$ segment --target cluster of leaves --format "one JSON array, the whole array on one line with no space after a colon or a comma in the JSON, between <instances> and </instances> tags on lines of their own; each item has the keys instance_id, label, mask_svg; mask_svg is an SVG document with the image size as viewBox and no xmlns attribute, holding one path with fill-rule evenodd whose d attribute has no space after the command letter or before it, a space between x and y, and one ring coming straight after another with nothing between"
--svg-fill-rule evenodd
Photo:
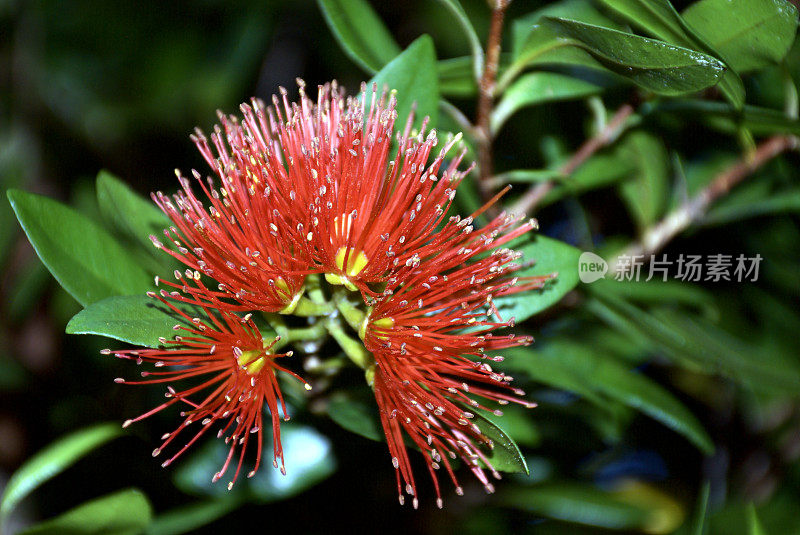
<instances>
[{"instance_id":1,"label":"cluster of leaves","mask_svg":"<svg viewBox=\"0 0 800 535\"><path fill-rule=\"evenodd\" d=\"M507 351L504 366L541 406L533 411L509 409L501 419L488 414L482 428L495 439L494 464L512 474L485 503L452 517L463 532L593 533L597 528L648 533L793 533L799 531L800 472L796 445L800 424L800 370L795 333L798 329L796 269L800 249L798 172L795 155L777 157L712 207L689 233L666 247L669 256L690 252L760 255L765 259L758 282L696 284L680 281L604 281L578 286L578 256L583 249L610 259L704 190L727 168L749 155L763 136L800 135L796 81L800 73L800 46L796 43L797 9L786 0L698 0L679 13L667 0L561 0L534 10L514 3L509 11L489 127L495 142L497 172L488 180L492 187L551 185L537 206L543 234L521 248L535 263L529 274L559 272L558 281L542 294L502 302L503 311L517 318L517 331L536 335L535 346ZM139 345L156 346L159 336L171 337L175 317L144 303L153 275L172 272L169 256L157 254L146 238L169 224L158 210L111 174L101 172L96 181L96 203L76 202L77 209L20 190L8 193L15 213L45 266L83 309L71 307L67 333L96 334ZM123 490L95 499L29 529L26 533L181 533L199 528L246 504L285 500L336 473L336 444L325 435L327 417L346 430L373 440L382 440L373 407L365 396L363 382L332 378L321 399L308 400L285 385L299 421L286 429L288 479L266 470L231 494L208 482L222 451L211 441L172 473L174 486L195 500L155 515L142 490ZM489 14L484 4L443 0L420 7L428 16L449 21L402 47L367 0L318 0L320 11L344 53L374 81L397 89L401 117L415 106L418 120L427 115L442 137L463 130L463 144L475 158L484 136L465 119L478 95L478 80L486 61L480 44ZM0 523L36 487L123 432L113 423L77 431L32 456L9 481L0 504ZM630 117L580 167L565 173L564 166L584 140L604 134L612 109L631 105ZM468 213L483 202L475 173L462 185L456 199L458 211ZM465 55L441 59L445 44L436 32L459 39ZM10 215L0 210L0 252L12 239ZM25 374L1 358L0 379ZM39 268L31 271L34 283L47 273ZM245 32L254 48L264 43Z\"/></svg>"}]
</instances>

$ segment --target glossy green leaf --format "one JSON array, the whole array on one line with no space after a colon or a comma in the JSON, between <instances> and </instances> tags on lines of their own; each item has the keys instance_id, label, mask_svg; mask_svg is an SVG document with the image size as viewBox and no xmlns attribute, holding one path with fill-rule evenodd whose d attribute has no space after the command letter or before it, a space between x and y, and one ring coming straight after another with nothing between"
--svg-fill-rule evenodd
<instances>
[{"instance_id":1,"label":"glossy green leaf","mask_svg":"<svg viewBox=\"0 0 800 535\"><path fill-rule=\"evenodd\" d=\"M690 5L682 14L686 23L721 55L732 68L741 73L778 63L785 57L794 41L797 29L798 15L797 9L791 2L784 0L701 0Z\"/></svg>"},{"instance_id":2,"label":"glossy green leaf","mask_svg":"<svg viewBox=\"0 0 800 535\"><path fill-rule=\"evenodd\" d=\"M66 326L66 334L91 334L103 336L146 347L158 347L160 336L170 340L177 333L173 328L176 324L191 325L187 321L158 300L141 295L111 297L90 305L73 317ZM192 316L207 317L200 309L181 306Z\"/></svg>"},{"instance_id":3,"label":"glossy green leaf","mask_svg":"<svg viewBox=\"0 0 800 535\"><path fill-rule=\"evenodd\" d=\"M660 41L565 19L547 18L541 21L560 37L563 42L583 49L606 68L617 74L627 78L643 88L662 95L679 95L698 91L717 84L725 71L724 63L706 54Z\"/></svg>"},{"instance_id":4,"label":"glossy green leaf","mask_svg":"<svg viewBox=\"0 0 800 535\"><path fill-rule=\"evenodd\" d=\"M492 449L483 448L482 451L491 465L498 471L526 473L526 475L531 475L524 457L515 441L500 427L480 414L475 414L471 421L479 428L482 434L489 438L492 442Z\"/></svg>"},{"instance_id":5,"label":"glossy green leaf","mask_svg":"<svg viewBox=\"0 0 800 535\"><path fill-rule=\"evenodd\" d=\"M148 251L156 251L159 257L164 256L170 258L165 253L157 251L153 246L148 236L153 235L161 238L163 230L170 226L171 222L167 217L151 200L143 198L125 183L107 171L100 171L97 177L97 199L102 215L121 232L146 247Z\"/></svg>"},{"instance_id":6,"label":"glossy green leaf","mask_svg":"<svg viewBox=\"0 0 800 535\"><path fill-rule=\"evenodd\" d=\"M55 518L45 521L23 531L18 535L136 535L142 533L149 523L152 516L152 508L146 496L140 491L136 489L126 489L90 501L72 509Z\"/></svg>"},{"instance_id":7,"label":"glossy green leaf","mask_svg":"<svg viewBox=\"0 0 800 535\"><path fill-rule=\"evenodd\" d=\"M570 341L553 341L533 348L505 350L509 357L507 367L524 370L536 380L560 388L565 388L583 396L587 392L620 402L649 416L684 436L706 453L713 451L713 443L702 426L690 411L667 391L649 378L633 371L607 353L601 353L587 345ZM591 400L597 401L598 397L592 396Z\"/></svg>"},{"instance_id":8,"label":"glossy green leaf","mask_svg":"<svg viewBox=\"0 0 800 535\"><path fill-rule=\"evenodd\" d=\"M592 69L596 74L608 72L606 68L583 49L573 46L569 41L560 39L557 33L543 23L538 23L529 28L524 44L514 57L512 62L509 66L499 77L497 84L498 92L502 93L519 74L527 68L535 66L564 65Z\"/></svg>"},{"instance_id":9,"label":"glossy green leaf","mask_svg":"<svg viewBox=\"0 0 800 535\"><path fill-rule=\"evenodd\" d=\"M604 4L621 14L633 24L639 27L652 36L682 47L703 52L721 60L726 61L724 57L697 34L687 24L668 0L601 0ZM739 108L744 104L745 93L742 81L732 68L728 68L719 79L719 88L734 107Z\"/></svg>"},{"instance_id":10,"label":"glossy green leaf","mask_svg":"<svg viewBox=\"0 0 800 535\"><path fill-rule=\"evenodd\" d=\"M620 185L620 194L638 227L642 229L653 223L662 215L666 205L670 183L670 170L669 159L666 149L661 141L655 136L643 131L636 131L629 134L623 139L620 148L621 156L632 162L634 170L631 176Z\"/></svg>"},{"instance_id":11,"label":"glossy green leaf","mask_svg":"<svg viewBox=\"0 0 800 535\"><path fill-rule=\"evenodd\" d=\"M652 513L645 508L625 502L606 492L591 486L566 483L562 484L549 484L530 487L519 487L506 489L497 499L504 505L546 517L574 523L610 529L634 529L646 527L652 520Z\"/></svg>"},{"instance_id":12,"label":"glossy green leaf","mask_svg":"<svg viewBox=\"0 0 800 535\"><path fill-rule=\"evenodd\" d=\"M388 63L400 53L400 49L389 31L372 8L367 0L317 0L320 8L328 25L342 48L351 59L369 73L373 73L379 70Z\"/></svg>"},{"instance_id":13,"label":"glossy green leaf","mask_svg":"<svg viewBox=\"0 0 800 535\"><path fill-rule=\"evenodd\" d=\"M180 464L174 475L175 485L185 492L199 495L221 497L231 493L245 499L262 503L282 500L301 493L329 476L335 471L336 461L329 440L312 428L297 424L282 422L280 432L285 458L286 476L270 464L273 455L269 433L265 439L265 447L262 453L262 466L251 479L242 474L232 491L228 491L226 484L222 479L216 483L211 482L212 477L224 463L230 447L221 440L211 439ZM228 479L234 475L229 472Z\"/></svg>"},{"instance_id":14,"label":"glossy green leaf","mask_svg":"<svg viewBox=\"0 0 800 535\"><path fill-rule=\"evenodd\" d=\"M26 461L11 477L4 491L0 505L0 526L16 505L36 488L45 482L71 466L81 458L103 444L122 435L122 430L119 424L107 423L80 430L61 438L38 452Z\"/></svg>"},{"instance_id":15,"label":"glossy green leaf","mask_svg":"<svg viewBox=\"0 0 800 535\"><path fill-rule=\"evenodd\" d=\"M600 3L605 5L622 16L633 24L644 30L653 36L674 44L691 47L695 44L687 34L680 16L668 0L599 0Z\"/></svg>"},{"instance_id":16,"label":"glossy green leaf","mask_svg":"<svg viewBox=\"0 0 800 535\"><path fill-rule=\"evenodd\" d=\"M564 0L548 4L537 10L515 19L512 24L512 52L515 62L524 55L530 37L536 30L535 26L545 17L555 17L569 19L607 28L624 31L625 27L598 9L595 3L590 0Z\"/></svg>"},{"instance_id":17,"label":"glossy green leaf","mask_svg":"<svg viewBox=\"0 0 800 535\"><path fill-rule=\"evenodd\" d=\"M563 100L581 99L601 92L603 87L594 83L558 73L540 71L523 75L504 91L502 98L493 110L491 118L491 130L495 133L499 131L505 121L520 109L529 106Z\"/></svg>"},{"instance_id":18,"label":"glossy green leaf","mask_svg":"<svg viewBox=\"0 0 800 535\"><path fill-rule=\"evenodd\" d=\"M60 284L79 302L84 306L110 296L135 294L149 290L152 285L150 277L107 232L85 216L60 203L49 198L17 190L9 190L8 196L17 217L40 258Z\"/></svg>"},{"instance_id":19,"label":"glossy green leaf","mask_svg":"<svg viewBox=\"0 0 800 535\"><path fill-rule=\"evenodd\" d=\"M396 129L402 130L406 120L413 107L416 106L414 126L419 127L424 117L430 117L430 126L435 127L438 117L438 109L439 93L437 75L436 57L432 39L428 35L423 35L415 40L411 45L379 71L368 83L368 93L373 83L377 84L379 93L385 86L392 90L396 90L397 110Z\"/></svg>"},{"instance_id":20,"label":"glossy green leaf","mask_svg":"<svg viewBox=\"0 0 800 535\"><path fill-rule=\"evenodd\" d=\"M518 323L544 310L558 301L578 284L578 259L581 253L578 249L567 244L541 235L536 235L532 242L516 249L523 253L523 257L520 261L535 263L531 266L518 271L513 275L521 277L557 274L556 278L547 282L543 289L530 291L520 295L503 296L494 300L503 318L514 318Z\"/></svg>"},{"instance_id":21,"label":"glossy green leaf","mask_svg":"<svg viewBox=\"0 0 800 535\"><path fill-rule=\"evenodd\" d=\"M480 414L488 420L504 430L518 444L529 447L534 448L539 446L541 442L541 435L537 426L532 418L532 414L529 409L518 405L507 405L502 407L502 415L499 416L489 411L481 411Z\"/></svg>"},{"instance_id":22,"label":"glossy green leaf","mask_svg":"<svg viewBox=\"0 0 800 535\"><path fill-rule=\"evenodd\" d=\"M384 438L375 404L369 404L357 399L351 399L344 396L334 396L328 405L327 411L332 420L345 429L366 438L377 441L382 441Z\"/></svg>"}]
</instances>

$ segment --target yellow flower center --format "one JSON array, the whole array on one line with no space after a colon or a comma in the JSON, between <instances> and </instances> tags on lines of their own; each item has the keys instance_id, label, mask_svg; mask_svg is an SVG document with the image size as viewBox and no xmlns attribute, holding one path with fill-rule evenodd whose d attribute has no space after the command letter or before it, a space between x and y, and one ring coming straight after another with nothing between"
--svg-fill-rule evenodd
<instances>
[{"instance_id":1,"label":"yellow flower center","mask_svg":"<svg viewBox=\"0 0 800 535\"><path fill-rule=\"evenodd\" d=\"M256 375L262 370L266 363L267 356L264 351L254 350L243 351L237 360L237 364L245 370L250 375Z\"/></svg>"},{"instance_id":2,"label":"yellow flower center","mask_svg":"<svg viewBox=\"0 0 800 535\"><path fill-rule=\"evenodd\" d=\"M395 323L394 319L390 317L386 317L380 318L372 322L367 314L359 330L359 335L362 340L364 340L366 335L366 331L369 325L382 330L388 330L394 327ZM379 338L386 338L386 335L375 334Z\"/></svg>"},{"instance_id":3,"label":"yellow flower center","mask_svg":"<svg viewBox=\"0 0 800 535\"><path fill-rule=\"evenodd\" d=\"M349 279L356 276L362 272L368 263L368 258L362 250L357 252L352 248L340 247L335 256L335 263L338 270L345 275L330 273L326 273L325 276L327 282L334 285L343 285L351 291L357 290L357 288Z\"/></svg>"}]
</instances>

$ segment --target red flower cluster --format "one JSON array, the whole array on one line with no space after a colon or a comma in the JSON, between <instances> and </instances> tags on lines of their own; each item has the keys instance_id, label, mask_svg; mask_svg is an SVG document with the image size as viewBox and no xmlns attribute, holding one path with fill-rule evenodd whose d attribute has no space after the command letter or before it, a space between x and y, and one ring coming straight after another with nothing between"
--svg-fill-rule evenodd
<instances>
[{"instance_id":1,"label":"red flower cluster","mask_svg":"<svg viewBox=\"0 0 800 535\"><path fill-rule=\"evenodd\" d=\"M492 301L496 297L543 286L548 277L531 277L521 280L507 277L520 266L512 263L520 254L508 249L495 249L533 228L535 223L529 222L514 228L517 218L501 214L482 230L476 232L471 225L472 219L452 218L438 235L442 252L399 271L389 282L383 294L366 319L361 333L366 346L375 357L374 389L397 477L400 503L404 503L403 486L417 506L416 488L404 441L404 432L420 450L428 453L427 464L437 492L437 505L443 506L436 472L443 463L458 492L462 492L448 458L461 457L490 493L494 490L478 461L483 463L495 477L500 477L478 446L493 446L477 425L470 422L476 409L491 410L475 400L475 396L495 401L502 405L513 402L529 407L535 405L520 398L524 392L509 385L511 377L494 371L488 361L501 361L503 357L489 356L485 353L533 342L529 336L516 337L512 334L495 336L493 330L513 326L513 319L503 321Z\"/></svg>"},{"instance_id":2,"label":"red flower cluster","mask_svg":"<svg viewBox=\"0 0 800 535\"><path fill-rule=\"evenodd\" d=\"M183 422L175 431L163 435L163 444L152 452L156 457L193 423L200 422L200 428L187 443L161 465L166 467L202 436L217 422L224 424L217 434L231 445L224 466L212 477L215 482L227 472L238 446L240 451L234 475L228 486L232 487L239 474L252 433L256 435L256 464L247 477L254 475L260 463L262 446L263 406L267 406L271 414L274 452L273 465L285 473L284 459L279 432L279 402L284 419L289 419L274 371L282 371L298 378L310 388L299 376L275 363L277 357L292 356L292 351L277 355L271 351L278 339L265 340L249 315L240 317L224 310L224 306L200 281L200 273L187 270L185 277L194 283L192 296L182 300L203 310L205 318L191 317L170 302L166 297L177 297L162 290L160 297L153 291L147 295L157 298L186 323L174 326L176 330L185 332L172 340L160 339L164 349L147 349L112 352L116 357L135 361L139 365L147 361L160 370L141 372L142 381L127 381L119 377L116 382L126 384L168 384L166 396L168 401L141 415L124 423L123 428L152 415L178 402L190 406L189 410L182 412ZM170 384L188 380L196 384L177 392ZM111 354L112 350L102 350L103 354ZM176 278L184 278L176 271Z\"/></svg>"},{"instance_id":3,"label":"red flower cluster","mask_svg":"<svg viewBox=\"0 0 800 535\"><path fill-rule=\"evenodd\" d=\"M201 421L201 430L166 465L220 419L231 443L229 459L215 479L226 471L239 444L238 475L250 433L257 433L260 460L262 405L268 406L272 417L276 467L281 457L277 401L282 401L275 378L276 356L249 318L235 313L249 311L292 313L303 295L305 277L322 273L330 285L359 292L368 311L359 334L375 360L367 372L372 381L400 490L416 496L416 488L404 441L405 434L425 453L441 507L441 495L435 471L442 463L459 490L449 458L461 457L489 490L493 489L478 460L497 476L480 447L490 442L471 421L475 409L486 409L474 396L504 404L510 401L530 406L509 383L510 378L492 370L485 353L531 342L530 338L492 332L513 325L513 319L503 320L493 302L496 297L543 286L548 277L513 278L519 254L503 246L534 228L535 224L503 213L478 230L472 224L497 198L469 218L447 217L457 187L468 171L458 171L463 153L444 163L457 138L433 155L438 142L435 130L414 132L410 116L401 130L396 129L395 97L362 88L362 98L345 97L335 83L321 86L315 104L300 84L300 102L289 104L284 90L269 109L257 100L241 107L243 119L223 116L209 139L200 130L192 138L217 177L204 181L196 171L192 172L210 205L206 207L193 193L190 181L177 172L183 190L172 198L159 193L153 199L174 223L165 233L169 246L152 237L153 243L187 266L187 277L193 284L166 282L176 291L162 294L162 301L195 326L184 328L192 335L161 342L170 348L116 352L121 357L175 368L142 382L166 383L210 374L210 378L179 393L170 387L167 402L136 419L143 418L179 401L190 406L183 424ZM209 319L191 318L163 297L203 308ZM219 283L215 290L202 284L201 274ZM183 429L165 435L163 449Z\"/></svg>"}]
</instances>

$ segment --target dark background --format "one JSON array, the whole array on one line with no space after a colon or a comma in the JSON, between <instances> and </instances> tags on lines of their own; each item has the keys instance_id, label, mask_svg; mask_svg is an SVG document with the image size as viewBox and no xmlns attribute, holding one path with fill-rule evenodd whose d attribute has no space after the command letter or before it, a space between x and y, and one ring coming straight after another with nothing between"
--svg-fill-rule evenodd
<instances>
[{"instance_id":1,"label":"dark background","mask_svg":"<svg viewBox=\"0 0 800 535\"><path fill-rule=\"evenodd\" d=\"M196 125L208 131L216 121L216 109L231 113L252 95L268 99L282 84L295 96L295 78L302 77L310 87L334 78L353 90L368 76L345 56L329 30L315 2L259 2L205 0L193 2L5 1L0 1L0 185L44 193L69 203L90 215L97 211L92 182L98 170L106 168L142 193L174 190L174 170L205 166L187 136ZM99 357L98 350L108 342L63 334L65 324L81 307L57 285L36 257L3 198L0 225L0 488L22 461L60 435L99 421L123 421L157 397L139 389L119 388L112 379L124 373L125 364ZM247 506L207 527L205 533L232 533L248 529L272 532L287 529L303 533L351 532L359 526L382 533L479 533L533 531L540 522L514 510L476 507L487 500L479 487L462 474L467 496L457 499L446 484L445 511L436 510L421 460L416 458L423 498L420 511L397 505L394 478L385 445L350 434L323 417L303 416L332 440L339 469L333 476L297 497L270 505ZM749 500L769 500L785 473L796 473L796 467L770 464L772 448L753 427L729 383L711 381L698 389L717 389L702 402L683 393L677 394L700 418L714 438L728 445L723 456L706 459L683 440L653 421L637 417L624 447L632 451L660 451L660 458L636 457L639 473L665 480L690 511L701 480L732 465L744 466L734 482ZM43 487L20 508L19 523L50 517L91 498L129 485L143 489L158 513L195 500L172 486L172 469L163 469L149 456L156 438L173 425L172 415L161 415L133 429L133 437L110 443ZM537 146L541 135L555 124L574 146L582 140L586 109L571 103L521 112L497 140L496 161L499 169L543 165ZM439 3L425 1L372 3L402 48L424 32L433 36L439 59L468 54L467 43ZM548 455L566 472L581 478L605 447L580 418L549 409L545 403L538 418L558 423L564 435L546 437ZM796 215L774 224L756 221L716 235L691 236L672 252L741 252L741 233L752 232L751 239L785 225L789 236L796 235ZM702 139L703 150L736 149L736 141L695 127L671 130L670 146L692 154ZM618 198L602 191L585 199L590 210L602 219L602 230L610 235L631 225ZM567 204L539 214L546 233L574 243L578 240ZM488 10L482 0L462 1L483 40L488 26ZM654 366L644 372L664 382L692 381L691 375L677 377L668 367ZM788 413L790 439L797 441L797 407L787 402L770 414ZM723 307L739 308L737 287L715 287ZM518 1L512 5L508 19L534 10L541 3ZM747 308L750 321L739 334L744 338L760 330L759 319ZM472 119L475 107L472 99L451 99ZM559 314L555 311L532 323L536 334ZM795 242L789 240L784 253L796 259ZM610 100L622 101L630 96L624 90Z\"/></svg>"}]
</instances>

